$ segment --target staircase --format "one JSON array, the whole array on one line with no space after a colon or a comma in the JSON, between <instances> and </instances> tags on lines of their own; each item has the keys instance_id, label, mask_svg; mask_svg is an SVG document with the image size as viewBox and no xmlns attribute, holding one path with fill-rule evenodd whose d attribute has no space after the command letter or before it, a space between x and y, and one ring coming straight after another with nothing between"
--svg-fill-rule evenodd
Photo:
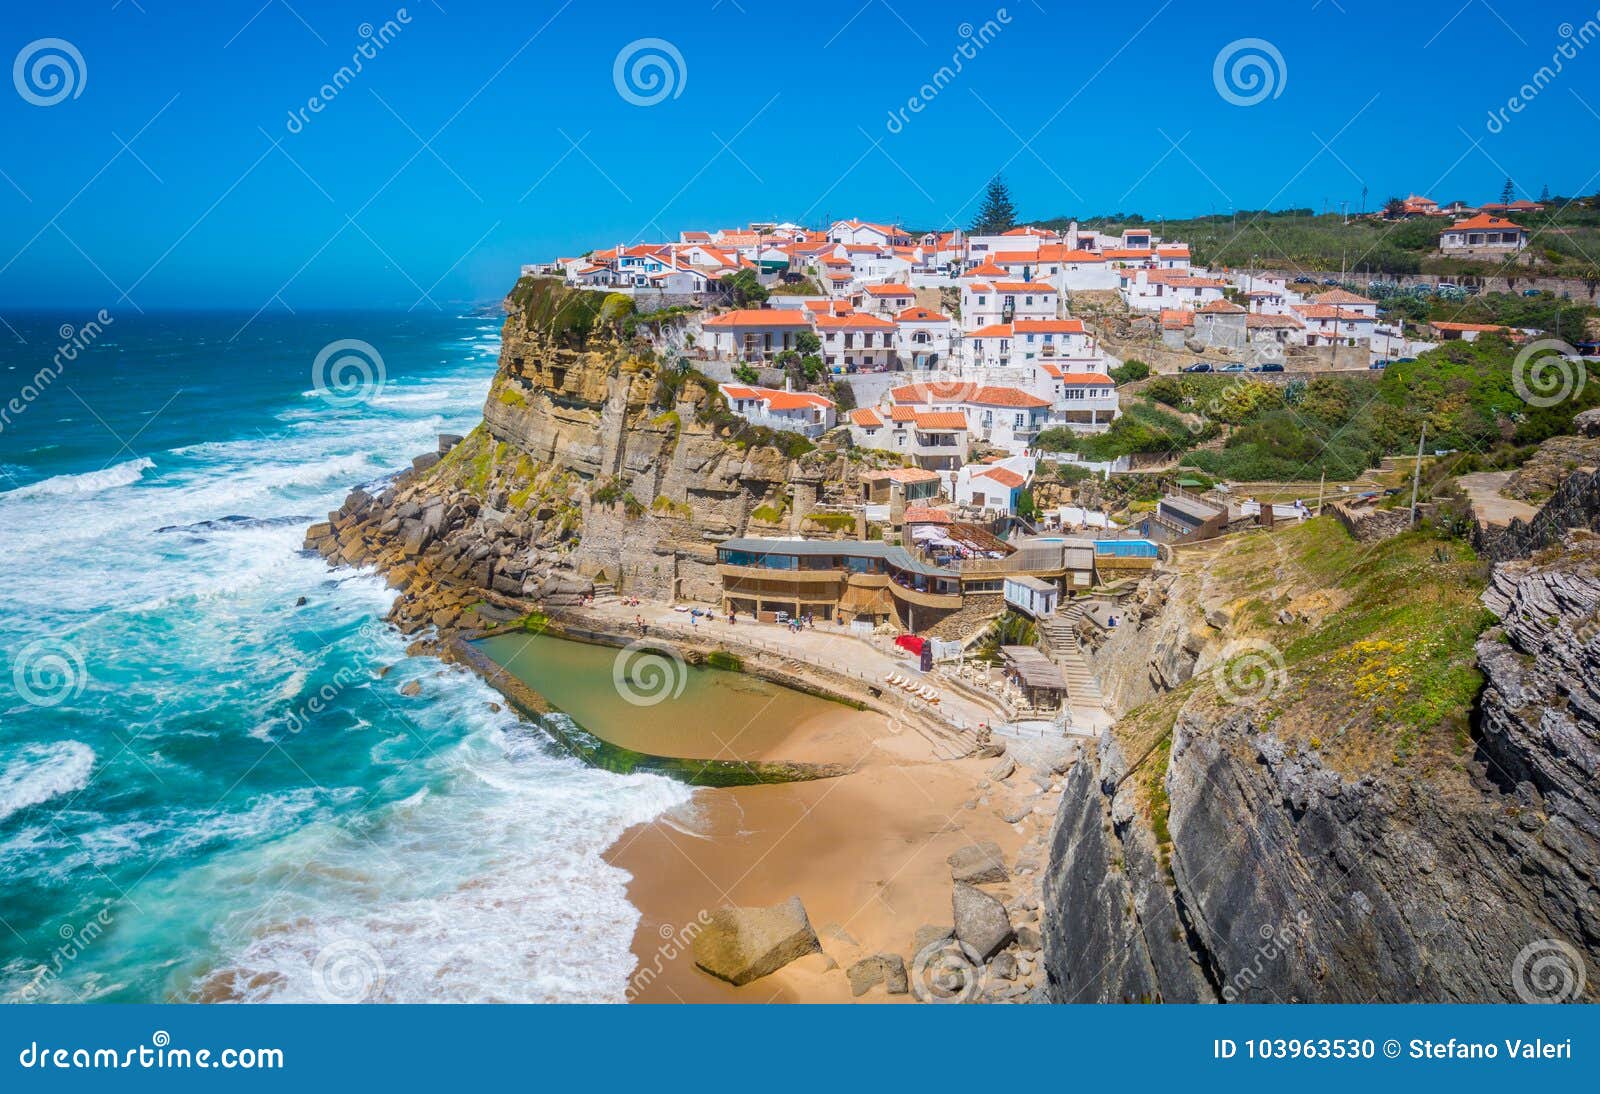
<instances>
[{"instance_id":1,"label":"staircase","mask_svg":"<svg viewBox=\"0 0 1600 1094\"><path fill-rule=\"evenodd\" d=\"M596 581L594 585L594 601L598 604L618 600L613 581Z\"/></svg>"},{"instance_id":2,"label":"staircase","mask_svg":"<svg viewBox=\"0 0 1600 1094\"><path fill-rule=\"evenodd\" d=\"M1074 707L1103 708L1103 696L1097 681L1082 652L1076 633L1076 628L1085 611L1080 603L1072 603L1062 610L1040 619L1038 625L1044 651L1055 661L1067 683L1069 700Z\"/></svg>"}]
</instances>

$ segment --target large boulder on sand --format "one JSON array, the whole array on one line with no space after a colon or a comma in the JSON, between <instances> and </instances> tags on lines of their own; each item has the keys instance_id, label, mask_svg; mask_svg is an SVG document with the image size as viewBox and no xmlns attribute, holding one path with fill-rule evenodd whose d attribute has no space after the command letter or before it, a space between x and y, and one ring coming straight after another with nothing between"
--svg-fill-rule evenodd
<instances>
[{"instance_id":1,"label":"large boulder on sand","mask_svg":"<svg viewBox=\"0 0 1600 1094\"><path fill-rule=\"evenodd\" d=\"M739 986L768 975L798 958L821 951L821 945L797 896L772 908L726 907L712 914L710 925L694 939L693 950L696 965L713 976Z\"/></svg>"},{"instance_id":2,"label":"large boulder on sand","mask_svg":"<svg viewBox=\"0 0 1600 1094\"><path fill-rule=\"evenodd\" d=\"M906 994L909 988L908 976L904 959L899 954L877 954L859 960L850 966L846 974L852 988L852 995L859 997L880 983L884 984L888 994Z\"/></svg>"},{"instance_id":3,"label":"large boulder on sand","mask_svg":"<svg viewBox=\"0 0 1600 1094\"><path fill-rule=\"evenodd\" d=\"M947 861L951 868L953 881L959 884L973 885L1004 882L1009 877L1000 848L993 841L984 841L960 849L948 856Z\"/></svg>"},{"instance_id":4,"label":"large boulder on sand","mask_svg":"<svg viewBox=\"0 0 1600 1094\"><path fill-rule=\"evenodd\" d=\"M1010 919L1002 903L988 894L969 885L957 884L953 892L952 903L956 938L985 962L1011 942L1014 936Z\"/></svg>"}]
</instances>

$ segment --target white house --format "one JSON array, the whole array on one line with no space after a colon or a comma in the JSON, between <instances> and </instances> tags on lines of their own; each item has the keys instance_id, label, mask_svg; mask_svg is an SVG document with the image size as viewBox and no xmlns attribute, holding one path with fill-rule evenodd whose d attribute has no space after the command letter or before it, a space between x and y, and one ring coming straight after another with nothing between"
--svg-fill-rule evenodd
<instances>
[{"instance_id":1,"label":"white house","mask_svg":"<svg viewBox=\"0 0 1600 1094\"><path fill-rule=\"evenodd\" d=\"M1059 397L1052 402L1052 411L1046 425L1063 425L1079 432L1101 432L1120 414L1120 400L1113 380L1105 373L1055 370L1047 364L1046 368L1061 391Z\"/></svg>"},{"instance_id":2,"label":"white house","mask_svg":"<svg viewBox=\"0 0 1600 1094\"><path fill-rule=\"evenodd\" d=\"M909 233L896 226L849 219L836 222L829 228L828 238L838 243L886 247L897 245L909 245L914 241Z\"/></svg>"},{"instance_id":3,"label":"white house","mask_svg":"<svg viewBox=\"0 0 1600 1094\"><path fill-rule=\"evenodd\" d=\"M961 315L963 329L970 332L997 324L1007 324L1016 319L1054 319L1058 312L1059 291L1052 285L1036 281L1013 281L1002 278L988 279L976 275L984 269L998 269L987 263L961 282Z\"/></svg>"},{"instance_id":4,"label":"white house","mask_svg":"<svg viewBox=\"0 0 1600 1094\"><path fill-rule=\"evenodd\" d=\"M1079 319L1059 319L1053 317L1045 319L1019 318L1012 323L1014 357L1021 361L1061 361L1072 360L1090 363L1099 359L1094 340Z\"/></svg>"},{"instance_id":5,"label":"white house","mask_svg":"<svg viewBox=\"0 0 1600 1094\"><path fill-rule=\"evenodd\" d=\"M811 314L799 309L739 309L705 319L701 325L705 339L701 344L715 356L745 361L768 360L785 350L794 349L796 335L812 328Z\"/></svg>"},{"instance_id":6,"label":"white house","mask_svg":"<svg viewBox=\"0 0 1600 1094\"><path fill-rule=\"evenodd\" d=\"M1304 324L1304 344L1310 346L1340 344L1355 345L1370 342L1376 325L1375 318L1362 312L1326 304L1291 305L1291 313Z\"/></svg>"},{"instance_id":7,"label":"white house","mask_svg":"<svg viewBox=\"0 0 1600 1094\"><path fill-rule=\"evenodd\" d=\"M1054 614L1059 600L1060 588L1053 583L1025 574L1005 576L1003 587L1003 595L1007 605L1036 619Z\"/></svg>"},{"instance_id":8,"label":"white house","mask_svg":"<svg viewBox=\"0 0 1600 1094\"><path fill-rule=\"evenodd\" d=\"M1032 476L1034 462L1031 457L1009 457L993 463L967 464L960 469L952 486L952 497L958 505L1002 515L1015 514L1019 496Z\"/></svg>"},{"instance_id":9,"label":"white house","mask_svg":"<svg viewBox=\"0 0 1600 1094\"><path fill-rule=\"evenodd\" d=\"M894 321L862 312L815 315L813 321L822 344L823 361L830 369L848 372L863 371L886 371L893 366L898 328Z\"/></svg>"},{"instance_id":10,"label":"white house","mask_svg":"<svg viewBox=\"0 0 1600 1094\"><path fill-rule=\"evenodd\" d=\"M901 311L893 318L896 326L895 345L896 356L904 367L912 369L934 368L950 361L954 322L950 317L920 306L912 306Z\"/></svg>"},{"instance_id":11,"label":"white house","mask_svg":"<svg viewBox=\"0 0 1600 1094\"><path fill-rule=\"evenodd\" d=\"M932 384L916 383L892 388L885 397L891 406L908 407L922 410L957 409L965 415L971 437L1021 456L1030 447L1037 433L1047 422L1052 407L1049 400L1016 387L952 382Z\"/></svg>"},{"instance_id":12,"label":"white house","mask_svg":"<svg viewBox=\"0 0 1600 1094\"><path fill-rule=\"evenodd\" d=\"M892 405L884 408L859 408L848 412L852 441L858 447L891 451L909 459L918 467L938 471L955 471L966 462L969 449L966 416L959 410L921 410L907 406Z\"/></svg>"},{"instance_id":13,"label":"white house","mask_svg":"<svg viewBox=\"0 0 1600 1094\"><path fill-rule=\"evenodd\" d=\"M863 309L872 313L885 316L892 316L911 307L915 302L915 293L909 285L890 283L888 284L868 284L863 290Z\"/></svg>"},{"instance_id":14,"label":"white house","mask_svg":"<svg viewBox=\"0 0 1600 1094\"><path fill-rule=\"evenodd\" d=\"M1499 256L1518 253L1528 245L1528 230L1504 218L1485 213L1480 214L1452 225L1440 234L1439 249L1441 253L1465 256L1480 254L1487 256Z\"/></svg>"},{"instance_id":15,"label":"white house","mask_svg":"<svg viewBox=\"0 0 1600 1094\"><path fill-rule=\"evenodd\" d=\"M731 410L754 425L800 433L814 439L835 425L835 403L818 394L735 384L719 384L719 388L727 399Z\"/></svg>"}]
</instances>

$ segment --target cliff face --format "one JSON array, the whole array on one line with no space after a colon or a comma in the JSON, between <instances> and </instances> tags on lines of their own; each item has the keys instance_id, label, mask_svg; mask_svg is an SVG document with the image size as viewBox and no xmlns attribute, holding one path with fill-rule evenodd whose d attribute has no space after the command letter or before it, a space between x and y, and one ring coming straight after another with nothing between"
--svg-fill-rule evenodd
<instances>
[{"instance_id":1,"label":"cliff face","mask_svg":"<svg viewBox=\"0 0 1600 1094\"><path fill-rule=\"evenodd\" d=\"M842 454L800 450L793 437L750 429L729 413L715 385L657 359L650 325L628 326L606 315L601 294L576 292L551 282L523 281L508 299L499 368L484 409L484 422L460 443L424 458L379 497L354 492L342 508L308 531L307 544L335 562L377 565L402 592L391 618L408 629L478 625L474 610L524 611L533 600L554 605L584 595L600 580L639 596L717 600L714 542L731 535L773 535L808 531L804 518L822 501L855 495L857 462Z\"/></svg>"},{"instance_id":2,"label":"cliff face","mask_svg":"<svg viewBox=\"0 0 1600 1094\"><path fill-rule=\"evenodd\" d=\"M1417 534L1360 546L1329 521L1210 549L1183 562L1185 572L1128 617L1133 626L1095 654L1125 666L1110 692L1132 708L1072 775L1052 837L1044 938L1051 992L1059 1001L1493 1001L1535 997L1595 998L1600 987L1600 802L1594 789L1600 751L1600 550L1591 539L1531 561L1501 565L1484 593L1478 566ZM1471 610L1480 592L1492 616Z\"/></svg>"}]
</instances>

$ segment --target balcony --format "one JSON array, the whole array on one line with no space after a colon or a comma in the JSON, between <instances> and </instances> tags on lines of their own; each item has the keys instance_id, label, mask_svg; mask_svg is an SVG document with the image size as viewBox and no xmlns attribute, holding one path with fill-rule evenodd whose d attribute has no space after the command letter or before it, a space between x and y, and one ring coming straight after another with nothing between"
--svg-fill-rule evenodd
<instances>
[{"instance_id":1,"label":"balcony","mask_svg":"<svg viewBox=\"0 0 1600 1094\"><path fill-rule=\"evenodd\" d=\"M718 573L724 580L773 582L808 585L837 584L845 579L845 571L833 569L783 569L755 566L746 566L727 563L718 563Z\"/></svg>"},{"instance_id":2,"label":"balcony","mask_svg":"<svg viewBox=\"0 0 1600 1094\"><path fill-rule=\"evenodd\" d=\"M962 596L958 593L950 593L946 594L921 591L892 582L887 586L893 596L904 603L916 606L942 610L954 610L962 607Z\"/></svg>"}]
</instances>

